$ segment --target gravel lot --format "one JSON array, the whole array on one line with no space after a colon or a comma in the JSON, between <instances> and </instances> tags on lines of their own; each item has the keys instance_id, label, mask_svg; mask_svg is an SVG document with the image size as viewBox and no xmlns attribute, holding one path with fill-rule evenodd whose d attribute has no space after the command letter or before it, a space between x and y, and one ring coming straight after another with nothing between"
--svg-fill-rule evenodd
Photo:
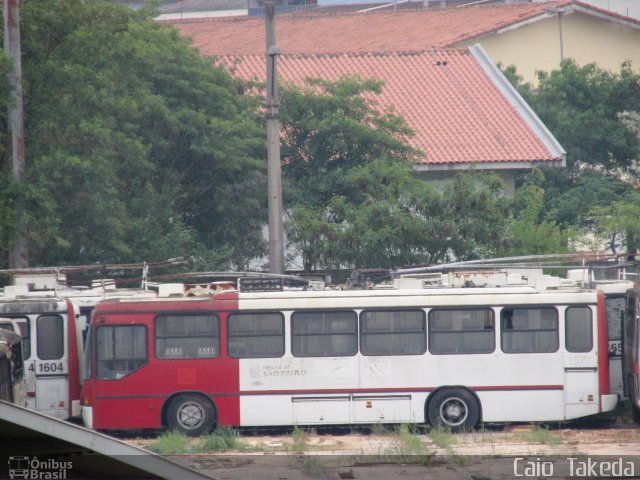
<instances>
[{"instance_id":1,"label":"gravel lot","mask_svg":"<svg viewBox=\"0 0 640 480\"><path fill-rule=\"evenodd\" d=\"M461 479L478 480L519 478L528 462L552 462L553 476L548 476L542 471L533 478L602 478L580 476L579 462L591 459L607 462L635 462L632 467L635 478L640 478L640 428L636 425L611 421L562 427L526 425L514 425L502 428L489 428L462 434L451 434L443 432L398 428L383 432L375 428L353 432L349 430L301 430L274 432L242 431L238 439L239 448L219 453L196 453L199 439L190 440L185 454L165 456L216 479L229 480L259 479L263 480L327 479L405 480L420 479ZM131 444L151 449L157 439L128 439ZM518 464L513 465L517 457L523 457Z\"/></svg>"}]
</instances>

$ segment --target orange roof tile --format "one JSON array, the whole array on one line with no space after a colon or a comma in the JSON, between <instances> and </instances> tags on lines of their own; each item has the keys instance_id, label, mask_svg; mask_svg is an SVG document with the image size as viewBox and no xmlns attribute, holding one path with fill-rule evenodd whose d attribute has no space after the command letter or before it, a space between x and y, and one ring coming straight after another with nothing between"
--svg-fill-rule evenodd
<instances>
[{"instance_id":1,"label":"orange roof tile","mask_svg":"<svg viewBox=\"0 0 640 480\"><path fill-rule=\"evenodd\" d=\"M314 77L333 81L346 74L380 78L386 82L379 100L382 106L394 106L416 133L411 143L427 154L423 164L463 164L477 162L532 162L557 160L523 117L489 77L469 50L437 50L415 52L312 54L286 54L278 57L278 73L281 80L300 84L305 78ZM219 57L221 61L240 77L264 82L266 74L264 54Z\"/></svg>"},{"instance_id":2,"label":"orange roof tile","mask_svg":"<svg viewBox=\"0 0 640 480\"><path fill-rule=\"evenodd\" d=\"M423 50L435 47L451 47L462 41L468 40L540 15L548 8L575 3L567 0L554 2L505 5L476 5L457 8L435 9L410 9L396 11L379 10L364 13L337 11L333 10L325 14L319 9L313 12L278 15L276 19L276 42L284 53L337 53L363 51L392 51ZM263 17L228 17L191 20L177 20L171 21L183 36L190 37L203 56L224 55L241 55L265 52L265 22Z\"/></svg>"}]
</instances>

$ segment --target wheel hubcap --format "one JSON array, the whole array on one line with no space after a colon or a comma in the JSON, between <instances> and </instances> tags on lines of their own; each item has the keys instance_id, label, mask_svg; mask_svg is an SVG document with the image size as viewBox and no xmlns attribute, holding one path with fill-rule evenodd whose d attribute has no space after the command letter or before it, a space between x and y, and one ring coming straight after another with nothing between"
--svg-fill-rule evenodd
<instances>
[{"instance_id":1,"label":"wheel hubcap","mask_svg":"<svg viewBox=\"0 0 640 480\"><path fill-rule=\"evenodd\" d=\"M450 398L442 402L440 409L440 417L445 424L452 427L458 426L462 424L466 421L468 414L468 410L466 404L458 398Z\"/></svg>"},{"instance_id":2,"label":"wheel hubcap","mask_svg":"<svg viewBox=\"0 0 640 480\"><path fill-rule=\"evenodd\" d=\"M204 412L200 405L196 403L184 403L178 411L178 416L177 420L182 427L188 430L192 430L198 428L204 421Z\"/></svg>"}]
</instances>

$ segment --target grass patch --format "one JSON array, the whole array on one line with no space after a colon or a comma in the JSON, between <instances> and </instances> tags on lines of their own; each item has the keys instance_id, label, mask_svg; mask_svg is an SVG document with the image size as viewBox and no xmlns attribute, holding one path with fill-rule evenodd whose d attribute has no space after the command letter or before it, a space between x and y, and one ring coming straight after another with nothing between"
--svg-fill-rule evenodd
<instances>
[{"instance_id":1,"label":"grass patch","mask_svg":"<svg viewBox=\"0 0 640 480\"><path fill-rule=\"evenodd\" d=\"M399 463L419 463L425 465L430 465L433 453L429 451L424 442L412 427L406 424L402 424L396 428L394 435L396 438L396 444L390 449L385 452L387 458L391 457L392 460Z\"/></svg>"},{"instance_id":2,"label":"grass patch","mask_svg":"<svg viewBox=\"0 0 640 480\"><path fill-rule=\"evenodd\" d=\"M545 427L539 427L537 426L532 429L528 431L519 433L517 437L527 443L539 444L548 445L558 445L564 442L563 441L562 438L558 435L550 431Z\"/></svg>"},{"instance_id":3,"label":"grass patch","mask_svg":"<svg viewBox=\"0 0 640 480\"><path fill-rule=\"evenodd\" d=\"M229 427L222 427L217 429L208 435L201 437L200 442L196 449L197 451L202 453L213 452L225 452L231 450L245 450L247 447L245 443L241 441L238 431Z\"/></svg>"},{"instance_id":4,"label":"grass patch","mask_svg":"<svg viewBox=\"0 0 640 480\"><path fill-rule=\"evenodd\" d=\"M302 452L306 451L309 447L308 443L309 436L309 432L295 425L291 435L292 439L289 445L290 450L296 452Z\"/></svg>"},{"instance_id":5,"label":"grass patch","mask_svg":"<svg viewBox=\"0 0 640 480\"><path fill-rule=\"evenodd\" d=\"M429 436L433 443L439 447L450 451L452 445L456 445L457 441L456 437L451 433L441 427L437 427L439 428L434 428L429 431Z\"/></svg>"},{"instance_id":6,"label":"grass patch","mask_svg":"<svg viewBox=\"0 0 640 480\"><path fill-rule=\"evenodd\" d=\"M158 437L156 441L148 446L148 449L153 452L163 455L177 455L186 453L189 449L189 443L190 439L185 434L177 432L166 432L159 437Z\"/></svg>"},{"instance_id":7,"label":"grass patch","mask_svg":"<svg viewBox=\"0 0 640 480\"><path fill-rule=\"evenodd\" d=\"M371 433L375 435L382 436L390 434L391 432L385 424L380 423L376 423L371 426Z\"/></svg>"},{"instance_id":8,"label":"grass patch","mask_svg":"<svg viewBox=\"0 0 640 480\"><path fill-rule=\"evenodd\" d=\"M398 427L397 432L399 442L403 451L409 454L419 455L427 453L427 449L421 438L418 436L410 426L406 424L403 424Z\"/></svg>"}]
</instances>

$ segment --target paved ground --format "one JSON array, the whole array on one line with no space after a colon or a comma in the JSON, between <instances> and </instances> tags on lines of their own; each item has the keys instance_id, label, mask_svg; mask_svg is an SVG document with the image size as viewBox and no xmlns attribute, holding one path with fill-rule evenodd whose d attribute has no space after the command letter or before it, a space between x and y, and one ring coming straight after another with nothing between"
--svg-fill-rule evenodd
<instances>
[{"instance_id":1,"label":"paved ground","mask_svg":"<svg viewBox=\"0 0 640 480\"><path fill-rule=\"evenodd\" d=\"M440 432L411 432L407 431L346 433L289 431L276 435L263 435L259 433L243 433L239 441L240 449L220 453L168 455L169 458L198 470L212 478L228 480L364 479L368 480L459 479L476 480L530 478L604 478L613 477L640 478L640 429L634 425L611 424L597 429L592 425L558 429L521 425L498 430L485 430L456 435ZM149 447L154 440L130 440L135 444Z\"/></svg>"}]
</instances>

